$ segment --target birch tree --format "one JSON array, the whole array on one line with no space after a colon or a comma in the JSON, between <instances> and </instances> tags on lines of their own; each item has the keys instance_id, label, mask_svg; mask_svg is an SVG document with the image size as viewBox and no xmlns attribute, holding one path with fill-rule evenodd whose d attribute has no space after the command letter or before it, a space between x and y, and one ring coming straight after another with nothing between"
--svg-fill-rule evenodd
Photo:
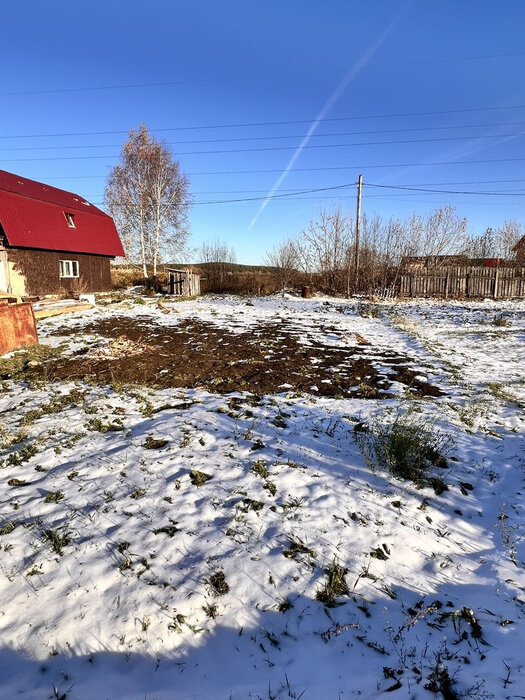
<instances>
[{"instance_id":1,"label":"birch tree","mask_svg":"<svg viewBox=\"0 0 525 700\"><path fill-rule=\"evenodd\" d=\"M174 161L168 147L150 135L147 126L143 124L136 130L131 130L128 139L122 149L120 161L110 172L106 186L105 197L106 205L119 230L127 257L132 263L140 265L145 279L156 280L159 264L164 256L169 255L177 259L182 258L188 240L187 215L190 203L188 178L182 173L178 162Z\"/></svg>"}]
</instances>

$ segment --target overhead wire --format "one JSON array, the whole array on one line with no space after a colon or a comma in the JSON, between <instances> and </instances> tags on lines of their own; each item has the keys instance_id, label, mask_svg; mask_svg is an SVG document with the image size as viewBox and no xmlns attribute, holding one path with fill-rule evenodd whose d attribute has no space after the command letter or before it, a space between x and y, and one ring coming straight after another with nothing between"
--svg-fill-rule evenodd
<instances>
[{"instance_id":1,"label":"overhead wire","mask_svg":"<svg viewBox=\"0 0 525 700\"><path fill-rule=\"evenodd\" d=\"M188 84L211 83L244 80L252 80L254 76L239 76L215 78L203 78L172 81L165 81L138 83L130 83L96 86L91 86L68 88L55 88L35 90L16 91L0 93L0 96L22 96L65 93L141 88L150 87L165 87ZM408 61L397 63L390 63L386 64L374 63L369 64L369 68L390 67L399 67L411 65L428 65L452 62L456 63L462 61L479 60L525 56L525 52L520 51L500 54L490 54L478 56L467 56L443 59L431 59L420 61Z\"/></svg>"},{"instance_id":2,"label":"overhead wire","mask_svg":"<svg viewBox=\"0 0 525 700\"><path fill-rule=\"evenodd\" d=\"M418 187L414 187L399 185L376 184L363 182L363 186L378 188L402 190L407 191L430 193L449 194L474 195L495 196L525 196L525 192L521 191L517 192L505 192L483 191L471 191L465 190L461 191L455 190L430 189Z\"/></svg>"},{"instance_id":3,"label":"overhead wire","mask_svg":"<svg viewBox=\"0 0 525 700\"><path fill-rule=\"evenodd\" d=\"M509 126L509 123L494 123L490 124L476 124L421 127L408 127L396 129L389 129L320 133L312 134L310 138L314 139L345 136L352 136L376 134L439 131L480 128L499 128ZM287 139L302 139L305 134L254 136L229 138L203 139L165 142L165 146L214 143L228 143L258 141L269 141ZM23 151L60 150L85 149L118 148L123 144L117 143L105 144L62 145L42 146L20 146L0 147L0 152ZM490 136L494 138L509 136L514 136L514 134L503 134ZM524 126L525 122L512 122L512 126ZM488 136L479 135L475 138L488 138ZM452 138L474 138L470 136L459 137Z\"/></svg>"},{"instance_id":4,"label":"overhead wire","mask_svg":"<svg viewBox=\"0 0 525 700\"><path fill-rule=\"evenodd\" d=\"M294 168L294 172L350 171L360 171L368 169L377 169L411 167L411 168L446 165L483 164L487 164L513 162L524 162L525 158L515 158L485 159L456 161L431 161L415 163L371 164L362 164L343 166L327 166ZM248 170L208 171L187 171L185 175L192 176L226 175L247 174L268 174L282 172L282 169L254 169ZM81 179L103 179L107 178L107 173L98 175L81 175L53 176L49 175L43 176L34 176L34 179L60 180Z\"/></svg>"},{"instance_id":5,"label":"overhead wire","mask_svg":"<svg viewBox=\"0 0 525 700\"><path fill-rule=\"evenodd\" d=\"M434 138L428 139L413 139L381 141L327 144L308 144L303 146L303 150L356 147L384 145L395 145L461 141L509 138L519 138L525 136L525 131L514 134L506 134ZM201 155L206 155L279 151L285 151L296 150L297 146L274 146L269 147L238 149L226 149L207 151L199 151L179 152L178 157ZM53 156L24 158L3 158L7 162L24 162L47 161L78 160L105 159L116 159L119 154L109 154L106 155Z\"/></svg>"},{"instance_id":6,"label":"overhead wire","mask_svg":"<svg viewBox=\"0 0 525 700\"><path fill-rule=\"evenodd\" d=\"M525 196L525 191L507 192L481 191L468 191L429 189L397 185L386 185L363 182L363 186L384 189L391 189L407 191L428 194L445 194L464 195L487 196L500 196L521 197ZM303 198L302 195L323 192L347 189L356 185L356 182L352 182L328 187L298 190L287 192L283 192L273 195L277 199L286 199ZM213 205L260 201L266 199L266 194L265 196L236 198L226 199L218 199L206 201L195 201L189 200L183 203L190 205Z\"/></svg>"},{"instance_id":7,"label":"overhead wire","mask_svg":"<svg viewBox=\"0 0 525 700\"><path fill-rule=\"evenodd\" d=\"M520 182L525 183L525 179L515 179L511 180L501 180L473 181L426 183L405 183L404 187L418 187L445 186L474 184L489 184L516 183ZM267 189L243 189L241 190L209 190L193 191L191 195L196 195L241 194L251 194L267 192ZM295 192L298 188L282 188L279 192ZM87 200L99 196L99 193L95 194L86 194L84 195Z\"/></svg>"},{"instance_id":8,"label":"overhead wire","mask_svg":"<svg viewBox=\"0 0 525 700\"><path fill-rule=\"evenodd\" d=\"M525 104L517 105L478 107L442 110L369 115L356 115L341 117L326 117L318 121L322 123L376 119L415 117L472 113L525 109ZM302 124L311 124L312 118L304 119L235 123L211 124L207 125L185 126L154 128L149 129L150 133L159 133L163 132L197 130L231 128L240 128ZM1 134L0 139L45 138L56 137L89 136L128 134L130 130L103 130L97 131L62 132L12 135Z\"/></svg>"}]
</instances>

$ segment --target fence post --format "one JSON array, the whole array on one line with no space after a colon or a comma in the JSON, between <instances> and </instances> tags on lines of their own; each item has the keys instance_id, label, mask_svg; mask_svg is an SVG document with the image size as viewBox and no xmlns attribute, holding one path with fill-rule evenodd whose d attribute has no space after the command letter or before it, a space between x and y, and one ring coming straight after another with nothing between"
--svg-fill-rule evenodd
<instances>
[{"instance_id":1,"label":"fence post","mask_svg":"<svg viewBox=\"0 0 525 700\"><path fill-rule=\"evenodd\" d=\"M466 273L465 282L465 294L468 299L470 296L470 272L468 272Z\"/></svg>"},{"instance_id":2,"label":"fence post","mask_svg":"<svg viewBox=\"0 0 525 700\"><path fill-rule=\"evenodd\" d=\"M449 271L447 267L445 278L444 291L444 295L446 299L448 297L449 277Z\"/></svg>"},{"instance_id":3,"label":"fence post","mask_svg":"<svg viewBox=\"0 0 525 700\"><path fill-rule=\"evenodd\" d=\"M499 268L497 267L496 266L494 274L493 287L493 299L497 299L498 295L499 279Z\"/></svg>"}]
</instances>

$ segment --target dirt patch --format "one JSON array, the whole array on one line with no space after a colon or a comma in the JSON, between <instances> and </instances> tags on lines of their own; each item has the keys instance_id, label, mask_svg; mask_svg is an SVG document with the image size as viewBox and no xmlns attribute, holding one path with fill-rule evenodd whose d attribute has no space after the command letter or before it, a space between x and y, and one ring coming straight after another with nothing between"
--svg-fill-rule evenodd
<instances>
[{"instance_id":1,"label":"dirt patch","mask_svg":"<svg viewBox=\"0 0 525 700\"><path fill-rule=\"evenodd\" d=\"M81 331L111 339L108 345L91 345L71 357L54 359L46 362L45 371L48 379L72 380L81 379L98 383L142 384L157 388L180 387L202 388L217 393L249 391L259 395L291 391L334 397L386 398L394 381L404 384L415 397L443 395L441 390L418 377L419 373L409 367L411 359L391 352L380 352L367 345L331 345L318 339L319 332L336 335L336 327L319 327L311 333L286 322L260 323L247 330L233 333L219 326L194 319L187 319L172 328L157 324L149 318L131 318L122 316L101 320L85 326ZM67 335L79 332L66 328L56 330L56 335ZM105 353L104 346L112 350Z\"/></svg>"}]
</instances>

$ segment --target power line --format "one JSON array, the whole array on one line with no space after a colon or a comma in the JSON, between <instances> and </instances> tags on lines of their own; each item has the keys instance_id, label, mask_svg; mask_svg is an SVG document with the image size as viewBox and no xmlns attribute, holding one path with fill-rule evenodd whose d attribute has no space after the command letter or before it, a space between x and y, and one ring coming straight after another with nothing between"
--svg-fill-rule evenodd
<instances>
[{"instance_id":1,"label":"power line","mask_svg":"<svg viewBox=\"0 0 525 700\"><path fill-rule=\"evenodd\" d=\"M215 195L228 194L232 195L251 194L268 194L268 189L259 189L257 190L223 190L193 191L191 196ZM85 194L84 196L87 201L93 201L100 196L100 192L93 194ZM288 189L280 189L280 193L295 193L297 189L290 188ZM479 183L470 183L435 183L436 185L457 184L481 184ZM513 189L508 192L525 193L525 190L521 189ZM489 182L499 182L497 181L486 181ZM525 182L525 180L522 180L518 182ZM508 181L500 181L503 182L510 182ZM391 196L398 196L396 195L388 195Z\"/></svg>"},{"instance_id":2,"label":"power line","mask_svg":"<svg viewBox=\"0 0 525 700\"><path fill-rule=\"evenodd\" d=\"M327 171L376 169L410 167L425 167L447 165L484 164L515 162L524 162L525 158L518 157L518 158L490 159L486 159L455 161L434 161L410 163L376 164L358 164L351 166L331 166L294 168L292 172L314 172ZM187 176L220 175L245 174L259 174L282 173L282 169L275 169L240 170L232 171L202 171L188 172Z\"/></svg>"},{"instance_id":3,"label":"power line","mask_svg":"<svg viewBox=\"0 0 525 700\"><path fill-rule=\"evenodd\" d=\"M278 199L290 197L297 195L307 194L326 191L331 191L345 189L355 186L355 182L347 183L335 186L302 190L291 192L272 195L272 199ZM266 195L258 197L242 198L238 198L226 200L217 200L205 202L196 202L196 204L215 204L232 203L250 201L258 201L267 199L268 195L267 193Z\"/></svg>"},{"instance_id":4,"label":"power line","mask_svg":"<svg viewBox=\"0 0 525 700\"><path fill-rule=\"evenodd\" d=\"M437 186L465 185L480 184L522 183L525 183L525 179L513 179L509 180L497 180L448 182L426 183L407 183L403 186L413 188ZM233 195L246 194L253 194L268 193L267 187L266 189L219 190L193 191L192 196L207 195L212 195L229 194ZM99 196L100 192L95 194L85 194L84 197L89 201ZM279 192L288 192L293 193L297 191L297 188L280 188ZM521 188L520 190L508 190L514 192L522 192ZM398 196L396 195L388 195L391 196ZM339 187L346 187L344 185Z\"/></svg>"},{"instance_id":5,"label":"power line","mask_svg":"<svg viewBox=\"0 0 525 700\"><path fill-rule=\"evenodd\" d=\"M355 171L357 170L395 168L399 168L408 167L412 168L431 167L445 165L455 166L459 165L507 163L512 162L525 162L525 157L519 158L482 159L457 161L435 161L408 163L374 164L358 164L350 166L330 166L294 168L293 172ZM246 174L269 174L282 173L282 168L278 169L272 169L201 171L187 172L187 176L233 175ZM40 176L33 176L32 179L40 180L45 179L49 180L96 179L103 179L107 178L107 173L99 175L92 175L50 176L46 175Z\"/></svg>"},{"instance_id":6,"label":"power line","mask_svg":"<svg viewBox=\"0 0 525 700\"><path fill-rule=\"evenodd\" d=\"M0 93L1 97L14 96L22 96L82 92L112 90L129 89L151 87L163 87L190 84L209 83L224 82L240 80L249 80L251 76L237 77L231 78L216 78L170 81L160 82L138 83L83 87L50 89L27 91L10 92Z\"/></svg>"},{"instance_id":7,"label":"power line","mask_svg":"<svg viewBox=\"0 0 525 700\"><path fill-rule=\"evenodd\" d=\"M507 106L496 106L476 108L467 108L448 110L442 110L371 115L324 118L316 121L322 123L375 119L428 116L499 111L525 109L525 105L509 105ZM314 120L311 116L309 119L256 122L218 124L191 126L169 127L149 129L150 133L157 133L175 131L215 129L289 125L298 124L311 124ZM128 134L130 130L105 130L101 131L67 132L10 135L0 134L0 139L62 137Z\"/></svg>"},{"instance_id":8,"label":"power line","mask_svg":"<svg viewBox=\"0 0 525 700\"><path fill-rule=\"evenodd\" d=\"M448 194L474 195L495 196L525 196L525 192L505 192L483 191L468 191L446 190L430 189L396 185L375 184L369 183L364 183L365 186L377 188L392 189L408 191L431 193Z\"/></svg>"},{"instance_id":9,"label":"power line","mask_svg":"<svg viewBox=\"0 0 525 700\"><path fill-rule=\"evenodd\" d=\"M462 185L485 184L521 183L525 183L525 179L500 179L496 180L484 180L447 182L421 183L407 183L403 186L410 187L420 187L443 186ZM268 190L264 189L265 190L213 190L193 192L194 195L211 194L233 194L254 193L265 192ZM280 192L294 191L292 187L287 189L281 189Z\"/></svg>"},{"instance_id":10,"label":"power line","mask_svg":"<svg viewBox=\"0 0 525 700\"><path fill-rule=\"evenodd\" d=\"M508 123L493 123L491 124L474 124L450 126L419 127L358 131L334 132L322 134L316 133L309 137L315 139L333 137L378 134L439 131L480 128L498 128L508 126ZM267 141L287 139L303 139L305 134L295 134L293 135L283 135L206 139L165 142L167 146L194 144L260 141ZM30 147L20 146L0 148L2 152L20 151L64 150L83 149L117 148L123 144L117 143L105 144L64 145L48 146L36 146ZM525 122L512 122L512 126L523 126ZM508 135L492 135L491 138L495 138ZM487 136L478 136L475 138L490 138ZM456 138L474 138L469 136Z\"/></svg>"},{"instance_id":11,"label":"power line","mask_svg":"<svg viewBox=\"0 0 525 700\"><path fill-rule=\"evenodd\" d=\"M384 189L391 189L431 194L445 194L464 195L487 196L500 196L521 197L525 196L525 192L521 191L517 192L472 191L443 190L419 188L397 185L384 185L369 183L363 183L365 186ZM273 195L272 199L287 199L302 198L301 195L323 192L347 189L356 185L356 182L352 182L329 187L307 189L281 193ZM213 200L193 202L189 200L183 203L186 205L212 205L259 201L267 199L269 195L263 195L265 196Z\"/></svg>"},{"instance_id":12,"label":"power line","mask_svg":"<svg viewBox=\"0 0 525 700\"><path fill-rule=\"evenodd\" d=\"M375 146L430 143L477 140L512 138L517 138L525 136L525 131L514 134L484 135L478 136L445 137L425 139L410 139L398 140L345 143L303 145L302 150ZM238 153L246 153L278 151L295 151L298 146L276 146L270 147L235 149L226 149L207 151L187 151L178 153L178 157L201 155L218 155ZM46 161L101 159L113 159L118 158L119 154L112 154L108 155L55 156L30 158L14 158L2 159L7 162L23 162Z\"/></svg>"},{"instance_id":13,"label":"power line","mask_svg":"<svg viewBox=\"0 0 525 700\"><path fill-rule=\"evenodd\" d=\"M289 192L273 195L271 199L278 199L292 197L295 195L300 195L328 191L332 191L344 189L355 186L356 182L352 182L329 187L305 189L301 190L294 190ZM266 199L268 195L264 195L266 196L243 198L238 198L223 200L216 200L195 202L188 200L182 203L184 205L207 205L231 203L257 201Z\"/></svg>"},{"instance_id":14,"label":"power line","mask_svg":"<svg viewBox=\"0 0 525 700\"><path fill-rule=\"evenodd\" d=\"M132 89L150 87L166 87L180 85L191 84L225 82L243 80L253 80L255 76L237 76L226 78L214 78L156 82L136 83L68 88L59 88L29 91L19 91L0 93L0 96L22 96L81 92L128 89ZM426 65L475 60L483 60L497 58L503 58L525 56L525 52L511 52L513 53L494 54L475 56L467 56L443 59L432 59L421 61L416 61L397 63L392 64L372 63L368 66L371 68L379 68L388 65L388 67L415 65Z\"/></svg>"}]
</instances>

